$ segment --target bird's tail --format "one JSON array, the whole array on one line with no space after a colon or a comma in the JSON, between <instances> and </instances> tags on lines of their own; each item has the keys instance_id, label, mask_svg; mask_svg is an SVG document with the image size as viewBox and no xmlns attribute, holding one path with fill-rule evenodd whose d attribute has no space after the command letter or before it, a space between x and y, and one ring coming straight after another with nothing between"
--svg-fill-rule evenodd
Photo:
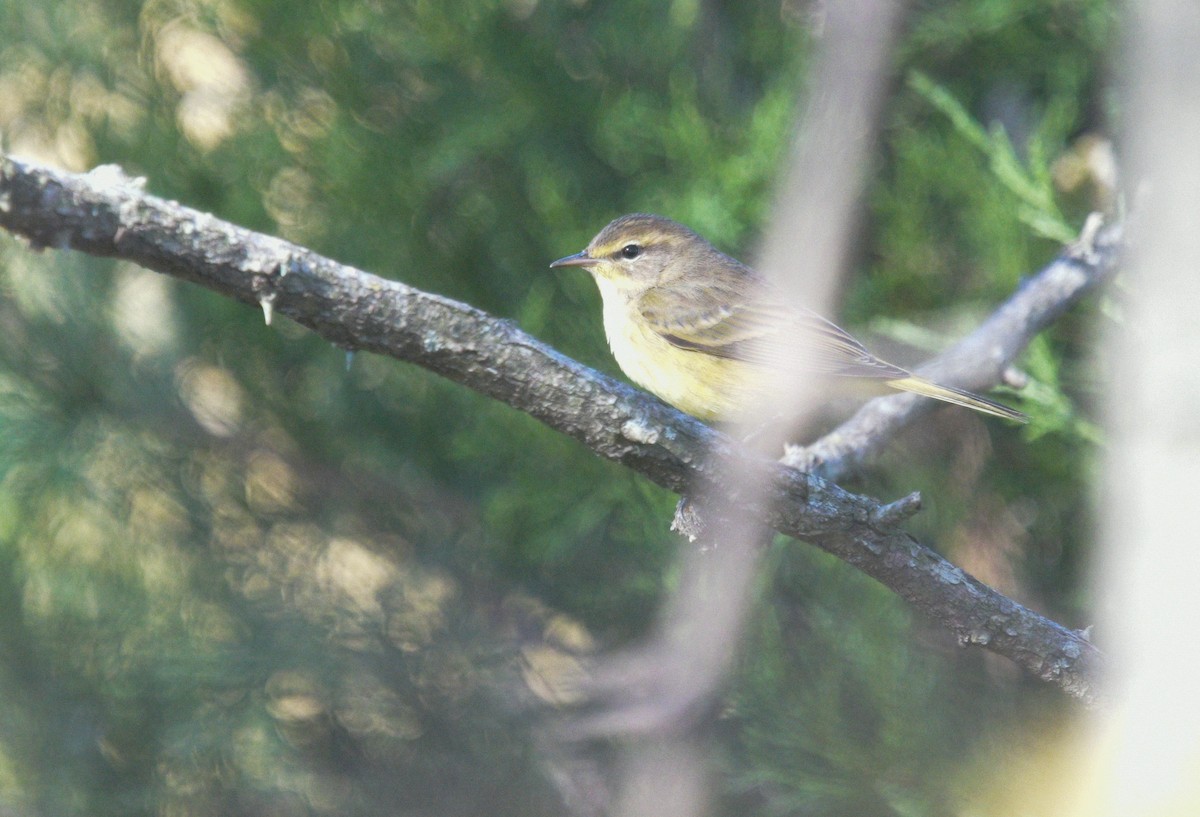
<instances>
[{"instance_id":1,"label":"bird's tail","mask_svg":"<svg viewBox=\"0 0 1200 817\"><path fill-rule=\"evenodd\" d=\"M941 385L917 376L887 381L887 385L893 388L918 394L976 410L988 414L1024 423L1029 421L1028 416L1004 405L973 393L953 387Z\"/></svg>"}]
</instances>

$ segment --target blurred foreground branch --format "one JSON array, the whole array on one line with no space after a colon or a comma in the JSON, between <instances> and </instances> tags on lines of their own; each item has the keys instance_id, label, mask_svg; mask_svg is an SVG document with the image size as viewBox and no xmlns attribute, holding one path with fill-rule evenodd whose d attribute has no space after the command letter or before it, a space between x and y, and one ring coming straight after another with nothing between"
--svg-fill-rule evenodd
<instances>
[{"instance_id":1,"label":"blurred foreground branch","mask_svg":"<svg viewBox=\"0 0 1200 817\"><path fill-rule=\"evenodd\" d=\"M714 464L752 456L723 435L651 397L573 361L504 321L467 305L336 263L291 243L234 226L203 213L143 193L140 184L109 165L80 176L5 157L0 163L0 227L27 238L35 248L77 249L94 255L122 258L289 317L342 348L375 352L412 362L523 411L672 491L693 493L699 488L741 498L740 486L731 484ZM887 505L846 491L829 481L774 463L766 463L772 478L766 497L743 500L747 510L780 532L808 541L859 568L947 627L963 645L977 645L1006 657L1086 703L1097 701L1103 656L1086 638L1022 606L969 576L899 528L915 503ZM1077 287L1057 306L1058 312L1083 291ZM1086 252L1071 263L1087 265Z\"/></svg>"}]
</instances>

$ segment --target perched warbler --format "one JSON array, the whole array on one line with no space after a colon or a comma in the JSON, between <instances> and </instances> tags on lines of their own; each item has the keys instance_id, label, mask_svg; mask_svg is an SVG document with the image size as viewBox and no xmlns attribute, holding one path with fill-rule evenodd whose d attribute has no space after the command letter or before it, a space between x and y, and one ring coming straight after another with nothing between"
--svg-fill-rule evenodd
<instances>
[{"instance_id":1,"label":"perched warbler","mask_svg":"<svg viewBox=\"0 0 1200 817\"><path fill-rule=\"evenodd\" d=\"M871 381L1017 421L1028 421L1024 414L981 396L954 387L938 384L877 358L847 332L810 311L785 306L759 273L721 252L691 230L665 217L634 213L612 221L580 252L552 262L551 268L582 267L592 273L602 295L604 328L613 354L623 371L635 382L685 412L707 421L730 419L756 399L768 397L771 371L800 371L824 382L825 387L842 378Z\"/></svg>"}]
</instances>

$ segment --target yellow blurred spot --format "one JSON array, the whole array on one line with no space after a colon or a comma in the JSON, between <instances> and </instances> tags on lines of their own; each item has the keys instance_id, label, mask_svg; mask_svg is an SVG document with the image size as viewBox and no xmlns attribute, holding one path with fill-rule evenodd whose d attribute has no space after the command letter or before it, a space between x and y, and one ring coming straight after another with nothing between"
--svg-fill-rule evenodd
<instances>
[{"instance_id":1,"label":"yellow blurred spot","mask_svg":"<svg viewBox=\"0 0 1200 817\"><path fill-rule=\"evenodd\" d=\"M202 151L212 150L235 132L236 115L249 101L251 89L250 73L243 63L221 39L177 21L161 27L153 32L156 60L168 80L181 95L177 108L177 120L185 136Z\"/></svg>"},{"instance_id":2,"label":"yellow blurred spot","mask_svg":"<svg viewBox=\"0 0 1200 817\"><path fill-rule=\"evenodd\" d=\"M242 389L228 371L192 359L181 362L175 374L181 400L199 424L209 433L219 437L230 437L238 430L241 420L243 397Z\"/></svg>"},{"instance_id":3,"label":"yellow blurred spot","mask_svg":"<svg viewBox=\"0 0 1200 817\"><path fill-rule=\"evenodd\" d=\"M564 706L580 702L583 698L583 683L587 677L586 666L581 658L548 644L535 644L522 648L521 655L522 660L521 669L523 679L531 691L540 699L556 706Z\"/></svg>"},{"instance_id":4,"label":"yellow blurred spot","mask_svg":"<svg viewBox=\"0 0 1200 817\"><path fill-rule=\"evenodd\" d=\"M272 700L268 703L267 708L271 715L279 720L300 721L313 720L324 714L325 708L317 697L311 695L293 694L279 697Z\"/></svg>"},{"instance_id":5,"label":"yellow blurred spot","mask_svg":"<svg viewBox=\"0 0 1200 817\"><path fill-rule=\"evenodd\" d=\"M322 686L308 673L298 670L281 670L272 674L266 682L265 691L268 698L267 709L276 719L293 720L306 720L314 718L325 712L326 708L322 702L325 692Z\"/></svg>"},{"instance_id":6,"label":"yellow blurred spot","mask_svg":"<svg viewBox=\"0 0 1200 817\"><path fill-rule=\"evenodd\" d=\"M585 626L581 623L564 614L554 614L547 623L545 630L545 638L547 642L558 646L564 649L580 653L592 653L596 647L595 641Z\"/></svg>"},{"instance_id":7,"label":"yellow blurred spot","mask_svg":"<svg viewBox=\"0 0 1200 817\"><path fill-rule=\"evenodd\" d=\"M109 546L116 532L115 523L107 508L97 502L79 502L71 506L56 509L57 525L52 524L53 533L51 549L48 555L54 558L66 558L74 565L101 565L111 557Z\"/></svg>"},{"instance_id":8,"label":"yellow blurred spot","mask_svg":"<svg viewBox=\"0 0 1200 817\"><path fill-rule=\"evenodd\" d=\"M983 755L974 767L966 769L961 781L967 802L956 812L962 817L1191 817L1200 813L1200 760L1190 736L1155 733L1154 741L1169 743L1179 737L1191 743L1192 749L1173 764L1152 765L1153 752L1130 754L1129 732L1138 732L1138 725L1118 710L1092 720L1077 718L1042 724L1040 729L1021 728L1009 734L997 736L996 744L1005 747Z\"/></svg>"},{"instance_id":9,"label":"yellow blurred spot","mask_svg":"<svg viewBox=\"0 0 1200 817\"><path fill-rule=\"evenodd\" d=\"M359 609L370 614L382 613L378 593L397 579L398 571L390 562L354 541L347 539L333 539L329 544L317 567L317 577L319 582L328 592L335 593L347 599Z\"/></svg>"},{"instance_id":10,"label":"yellow blurred spot","mask_svg":"<svg viewBox=\"0 0 1200 817\"><path fill-rule=\"evenodd\" d=\"M135 360L156 357L167 354L174 348L176 339L176 320L171 284L165 276L123 264L117 276L111 304L113 324L121 340L133 352Z\"/></svg>"},{"instance_id":11,"label":"yellow blurred spot","mask_svg":"<svg viewBox=\"0 0 1200 817\"><path fill-rule=\"evenodd\" d=\"M457 584L450 578L440 574L410 571L403 574L394 594L389 596L387 631L388 638L403 651L415 651L432 642L437 632L445 626L445 608L457 593Z\"/></svg>"},{"instance_id":12,"label":"yellow blurred spot","mask_svg":"<svg viewBox=\"0 0 1200 817\"><path fill-rule=\"evenodd\" d=\"M260 449L251 454L247 466L245 479L247 502L254 511L265 514L278 513L294 509L296 505L296 479L290 466L281 458L272 451Z\"/></svg>"},{"instance_id":13,"label":"yellow blurred spot","mask_svg":"<svg viewBox=\"0 0 1200 817\"><path fill-rule=\"evenodd\" d=\"M1110 140L1097 134L1084 134L1073 143L1069 150L1056 159L1050 169L1056 188L1068 193L1074 192L1086 186L1090 187L1093 205L1099 209L1107 209L1113 203L1119 185L1118 166L1114 148Z\"/></svg>"}]
</instances>

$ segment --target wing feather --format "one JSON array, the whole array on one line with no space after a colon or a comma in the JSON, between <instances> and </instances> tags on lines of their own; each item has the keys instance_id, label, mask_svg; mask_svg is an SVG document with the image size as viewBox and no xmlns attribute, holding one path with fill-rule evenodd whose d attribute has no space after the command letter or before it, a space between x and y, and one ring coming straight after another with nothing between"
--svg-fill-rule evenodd
<instances>
[{"instance_id":1,"label":"wing feather","mask_svg":"<svg viewBox=\"0 0 1200 817\"><path fill-rule=\"evenodd\" d=\"M910 376L906 370L878 359L859 342L835 324L806 309L792 309L784 306L760 284L754 281L752 299L726 285L673 285L669 288L653 288L642 295L638 303L641 314L653 331L678 348L778 369L802 369L816 374L889 380Z\"/></svg>"}]
</instances>

